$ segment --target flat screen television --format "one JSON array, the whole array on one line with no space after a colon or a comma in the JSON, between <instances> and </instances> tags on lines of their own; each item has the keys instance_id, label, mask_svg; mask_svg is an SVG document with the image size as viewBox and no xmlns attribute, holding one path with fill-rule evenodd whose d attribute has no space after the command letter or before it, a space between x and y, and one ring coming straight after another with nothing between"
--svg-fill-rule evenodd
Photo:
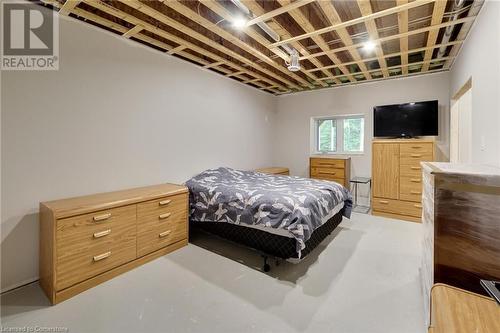
<instances>
[{"instance_id":1,"label":"flat screen television","mask_svg":"<svg viewBox=\"0 0 500 333\"><path fill-rule=\"evenodd\" d=\"M434 136L438 136L438 100L420 102L390 105L378 106L374 107L374 137L403 137Z\"/></svg>"}]
</instances>

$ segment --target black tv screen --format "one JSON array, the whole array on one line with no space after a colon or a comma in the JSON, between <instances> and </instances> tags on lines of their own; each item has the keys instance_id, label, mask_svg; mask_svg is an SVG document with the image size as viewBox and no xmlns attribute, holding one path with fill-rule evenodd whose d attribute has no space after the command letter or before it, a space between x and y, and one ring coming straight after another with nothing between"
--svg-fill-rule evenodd
<instances>
[{"instance_id":1,"label":"black tv screen","mask_svg":"<svg viewBox=\"0 0 500 333\"><path fill-rule=\"evenodd\" d=\"M405 137L428 136L438 136L438 100L430 101L380 106L374 107L374 137Z\"/></svg>"}]
</instances>

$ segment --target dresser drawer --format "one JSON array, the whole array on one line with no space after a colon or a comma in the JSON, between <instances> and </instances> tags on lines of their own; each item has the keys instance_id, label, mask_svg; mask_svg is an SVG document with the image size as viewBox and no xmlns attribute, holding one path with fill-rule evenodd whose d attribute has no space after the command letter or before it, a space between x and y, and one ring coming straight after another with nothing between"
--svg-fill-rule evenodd
<instances>
[{"instance_id":1,"label":"dresser drawer","mask_svg":"<svg viewBox=\"0 0 500 333\"><path fill-rule=\"evenodd\" d=\"M120 233L124 230L130 229L130 226L135 226L136 214L136 205L127 206L103 211L98 211L93 213L57 220L56 239L57 246L56 249L58 258L70 257L82 252L82 248L88 249L94 247L103 245L108 246L115 242L115 235Z\"/></svg>"},{"instance_id":2,"label":"dresser drawer","mask_svg":"<svg viewBox=\"0 0 500 333\"><path fill-rule=\"evenodd\" d=\"M405 177L422 177L422 168L419 161L418 163L412 162L412 164L404 164L400 165L400 176Z\"/></svg>"},{"instance_id":3,"label":"dresser drawer","mask_svg":"<svg viewBox=\"0 0 500 333\"><path fill-rule=\"evenodd\" d=\"M173 221L167 222L143 232L138 236L137 245L137 256L141 257L164 247L182 240L187 239L188 235L187 217L182 223L178 221L176 222Z\"/></svg>"},{"instance_id":4,"label":"dresser drawer","mask_svg":"<svg viewBox=\"0 0 500 333\"><path fill-rule=\"evenodd\" d=\"M422 198L422 182L421 177L400 177L400 200L406 200L418 202L421 202Z\"/></svg>"},{"instance_id":5,"label":"dresser drawer","mask_svg":"<svg viewBox=\"0 0 500 333\"><path fill-rule=\"evenodd\" d=\"M416 217L421 217L421 208L422 208L421 204L413 202L404 201L388 199L378 198L373 198L372 204L373 206L373 210L377 211Z\"/></svg>"},{"instance_id":6,"label":"dresser drawer","mask_svg":"<svg viewBox=\"0 0 500 333\"><path fill-rule=\"evenodd\" d=\"M321 180L324 180L336 182L342 185L342 186L346 186L345 183L345 178L339 178L324 176L314 176L310 178Z\"/></svg>"},{"instance_id":7,"label":"dresser drawer","mask_svg":"<svg viewBox=\"0 0 500 333\"><path fill-rule=\"evenodd\" d=\"M344 169L345 167L345 160L338 159L324 158L311 158L310 161L311 167L323 167L340 169Z\"/></svg>"},{"instance_id":8,"label":"dresser drawer","mask_svg":"<svg viewBox=\"0 0 500 333\"><path fill-rule=\"evenodd\" d=\"M176 242L187 238L188 227L187 223L188 205L188 194L178 195L138 204L137 213L137 254L139 257Z\"/></svg>"},{"instance_id":9,"label":"dresser drawer","mask_svg":"<svg viewBox=\"0 0 500 333\"><path fill-rule=\"evenodd\" d=\"M56 240L57 244L56 251L57 264L56 273L56 290L61 290L127 262L136 259L136 234L135 215L136 209L135 205L63 219L57 221Z\"/></svg>"},{"instance_id":10,"label":"dresser drawer","mask_svg":"<svg viewBox=\"0 0 500 333\"><path fill-rule=\"evenodd\" d=\"M403 143L401 144L400 145L400 153L401 155L410 154L422 154L433 155L433 144L431 143Z\"/></svg>"},{"instance_id":11,"label":"dresser drawer","mask_svg":"<svg viewBox=\"0 0 500 333\"><path fill-rule=\"evenodd\" d=\"M186 193L165 197L155 200L144 202L137 204L138 230L143 228L145 226L144 223L156 221L160 221L160 215L169 213L182 211L187 209L188 201L188 194Z\"/></svg>"},{"instance_id":12,"label":"dresser drawer","mask_svg":"<svg viewBox=\"0 0 500 333\"><path fill-rule=\"evenodd\" d=\"M420 166L420 162L425 161L432 161L434 156L430 153L401 153L400 156L400 163L403 165L409 165Z\"/></svg>"},{"instance_id":13,"label":"dresser drawer","mask_svg":"<svg viewBox=\"0 0 500 333\"><path fill-rule=\"evenodd\" d=\"M326 179L332 179L334 178L339 179L343 179L345 176L345 170L343 169L338 169L322 167L314 167L312 168L311 169L311 176L314 177L320 177Z\"/></svg>"}]
</instances>

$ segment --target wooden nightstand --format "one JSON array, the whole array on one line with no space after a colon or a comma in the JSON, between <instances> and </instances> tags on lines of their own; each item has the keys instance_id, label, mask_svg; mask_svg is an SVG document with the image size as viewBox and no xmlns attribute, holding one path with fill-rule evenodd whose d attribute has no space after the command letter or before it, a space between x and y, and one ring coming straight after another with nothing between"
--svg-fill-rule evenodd
<instances>
[{"instance_id":1,"label":"wooden nightstand","mask_svg":"<svg viewBox=\"0 0 500 333\"><path fill-rule=\"evenodd\" d=\"M265 168L260 168L255 170L255 171L263 173L279 175L289 175L289 169L284 167L267 167Z\"/></svg>"}]
</instances>

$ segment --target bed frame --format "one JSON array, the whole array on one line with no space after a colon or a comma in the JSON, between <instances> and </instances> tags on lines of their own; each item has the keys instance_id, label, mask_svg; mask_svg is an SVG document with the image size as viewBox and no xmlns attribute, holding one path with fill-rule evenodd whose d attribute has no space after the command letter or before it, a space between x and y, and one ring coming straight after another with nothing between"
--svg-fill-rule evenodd
<instances>
[{"instance_id":1,"label":"bed frame","mask_svg":"<svg viewBox=\"0 0 500 333\"><path fill-rule=\"evenodd\" d=\"M261 253L264 260L262 269L266 272L270 271L270 266L267 261L271 257L278 259L289 259L293 258L298 259L298 254L296 251L296 239L288 237L274 234L258 229L227 223L199 222L190 221L190 229L201 230L255 250ZM342 222L343 209L335 215L313 232L311 236L305 243L306 247L301 252L301 259L304 258L330 234Z\"/></svg>"}]
</instances>

